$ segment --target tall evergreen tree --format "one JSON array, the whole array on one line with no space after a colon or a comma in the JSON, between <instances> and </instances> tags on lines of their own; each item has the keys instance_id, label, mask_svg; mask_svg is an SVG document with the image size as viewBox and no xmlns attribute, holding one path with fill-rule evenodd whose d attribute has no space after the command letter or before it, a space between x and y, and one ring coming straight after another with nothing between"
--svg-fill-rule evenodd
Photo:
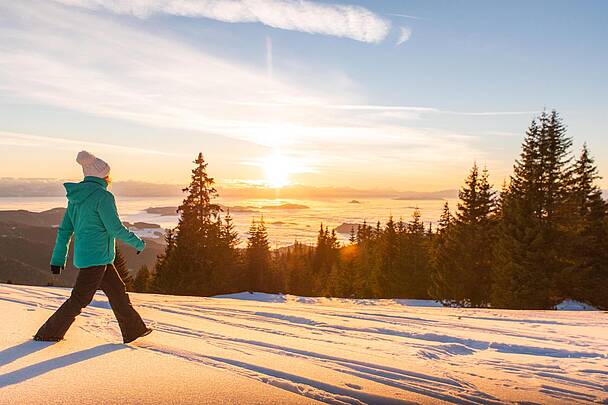
<instances>
[{"instance_id":1,"label":"tall evergreen tree","mask_svg":"<svg viewBox=\"0 0 608 405\"><path fill-rule=\"evenodd\" d=\"M436 254L433 267L433 285L430 291L434 297L449 305L472 306L476 307L487 306L489 301L493 260L492 248L494 241L494 228L495 194L489 182L487 168L480 172L476 162L465 181L465 185L459 192L459 201L455 219L453 219L446 204L440 221L439 236L436 241L435 250Z\"/></svg>"},{"instance_id":2,"label":"tall evergreen tree","mask_svg":"<svg viewBox=\"0 0 608 405\"><path fill-rule=\"evenodd\" d=\"M570 193L570 216L573 220L569 223L570 239L569 249L570 264L558 277L560 290L565 298L572 298L602 308L608 308L608 295L604 292L608 291L608 218L607 205L602 196L602 192L595 182L600 178L596 165L585 143L578 159L573 166Z\"/></svg>"},{"instance_id":3,"label":"tall evergreen tree","mask_svg":"<svg viewBox=\"0 0 608 405\"><path fill-rule=\"evenodd\" d=\"M182 204L178 207L179 221L174 233L174 243L171 248L171 255L166 252L160 267L156 282L156 286L164 292L172 294L200 295L205 296L225 292L222 281L222 274L230 263L231 258L236 258L235 247L230 245L231 239L226 237L226 232L220 217L221 207L211 201L218 196L214 184L214 179L207 174L207 164L200 152L195 161L195 166L192 172L190 185L183 190L187 195Z\"/></svg>"},{"instance_id":4,"label":"tall evergreen tree","mask_svg":"<svg viewBox=\"0 0 608 405\"><path fill-rule=\"evenodd\" d=\"M554 282L567 264L563 252L568 241L564 232L570 171L569 165L571 140L566 135L566 131L557 113L554 110L551 114L544 113L530 125L523 143L521 157L516 162L513 175L507 188L501 197L501 217L495 258L496 264L492 292L492 304L497 307L516 308L550 308L560 300L558 289Z\"/></svg>"}]
</instances>

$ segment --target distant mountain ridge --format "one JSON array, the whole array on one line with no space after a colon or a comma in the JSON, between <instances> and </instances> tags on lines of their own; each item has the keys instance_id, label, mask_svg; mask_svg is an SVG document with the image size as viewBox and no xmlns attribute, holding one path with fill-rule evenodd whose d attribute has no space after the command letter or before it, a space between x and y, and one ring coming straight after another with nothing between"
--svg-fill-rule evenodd
<instances>
[{"instance_id":1,"label":"distant mountain ridge","mask_svg":"<svg viewBox=\"0 0 608 405\"><path fill-rule=\"evenodd\" d=\"M24 210L10 210L0 211L0 222L13 223L17 223L34 226L55 226L59 224L65 212L65 208L52 208L52 209L40 212L35 212Z\"/></svg>"},{"instance_id":2,"label":"distant mountain ridge","mask_svg":"<svg viewBox=\"0 0 608 405\"><path fill-rule=\"evenodd\" d=\"M40 212L33 212L22 210L0 211L0 282L10 282L16 284L21 284L45 286L51 283L57 286L72 286L78 271L71 265L73 250L71 246L68 258L68 266L60 276L52 276L50 270L50 259L57 232L56 228L64 214L66 208L56 208ZM117 245L121 250L129 268L136 271L144 264L153 270L157 255L164 251L164 245L152 239L146 239L146 249L138 256L134 249L119 241ZM137 223L132 226L148 226L153 224Z\"/></svg>"}]
</instances>

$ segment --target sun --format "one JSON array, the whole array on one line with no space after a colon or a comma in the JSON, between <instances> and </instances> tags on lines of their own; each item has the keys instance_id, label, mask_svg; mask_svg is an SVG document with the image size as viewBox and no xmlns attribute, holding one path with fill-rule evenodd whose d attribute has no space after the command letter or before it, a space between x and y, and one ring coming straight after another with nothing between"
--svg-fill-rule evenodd
<instances>
[{"instance_id":1,"label":"sun","mask_svg":"<svg viewBox=\"0 0 608 405\"><path fill-rule=\"evenodd\" d=\"M268 186L274 188L280 188L289 184L289 175L293 170L293 165L283 156L279 153L275 153L267 157L263 160L262 165L265 175L265 179Z\"/></svg>"}]
</instances>

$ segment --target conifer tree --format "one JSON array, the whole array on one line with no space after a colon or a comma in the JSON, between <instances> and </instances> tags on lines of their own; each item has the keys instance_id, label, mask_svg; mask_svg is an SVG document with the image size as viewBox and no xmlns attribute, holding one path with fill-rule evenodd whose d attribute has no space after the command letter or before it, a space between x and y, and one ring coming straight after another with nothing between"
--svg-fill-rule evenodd
<instances>
[{"instance_id":1,"label":"conifer tree","mask_svg":"<svg viewBox=\"0 0 608 405\"><path fill-rule=\"evenodd\" d=\"M450 287L453 282L451 278L454 274L451 265L454 258L453 244L450 240L454 219L449 207L449 203L446 200L443 207L442 213L439 219L437 229L437 234L433 241L431 249L431 281L429 291L429 295L433 298L442 302L446 305L451 305L455 303Z\"/></svg>"},{"instance_id":2,"label":"conifer tree","mask_svg":"<svg viewBox=\"0 0 608 405\"><path fill-rule=\"evenodd\" d=\"M382 297L396 297L402 294L409 286L412 280L405 267L405 263L401 254L404 248L401 242L402 238L397 232L397 225L391 216L385 225L383 231L377 230L378 236L377 243L378 267L373 267L372 278L373 284L375 287L377 296Z\"/></svg>"},{"instance_id":3,"label":"conifer tree","mask_svg":"<svg viewBox=\"0 0 608 405\"><path fill-rule=\"evenodd\" d=\"M350 233L349 236L349 242L352 246L353 245L355 244L357 239L356 237L356 233L354 227L351 227Z\"/></svg>"},{"instance_id":4,"label":"conifer tree","mask_svg":"<svg viewBox=\"0 0 608 405\"><path fill-rule=\"evenodd\" d=\"M337 265L339 254L339 243L334 229L330 233L328 225L325 227L321 224L313 257L312 268L312 273L314 278L313 283L315 294L327 294L327 285L329 277L333 267Z\"/></svg>"},{"instance_id":5,"label":"conifer tree","mask_svg":"<svg viewBox=\"0 0 608 405\"><path fill-rule=\"evenodd\" d=\"M429 238L425 231L424 224L421 218L421 212L417 207L412 214L412 220L408 223L406 229L405 242L401 255L405 273L407 274L408 282L400 296L409 298L420 299L425 299L429 298L428 293L430 286L430 263L431 265Z\"/></svg>"},{"instance_id":6,"label":"conifer tree","mask_svg":"<svg viewBox=\"0 0 608 405\"><path fill-rule=\"evenodd\" d=\"M164 237L166 245L164 253L158 255L155 265L155 270L154 275L150 284L150 289L152 292L169 294L177 292L178 274L176 271L172 271L174 267L168 265L173 259L173 253L175 249L175 231L172 229L168 229Z\"/></svg>"},{"instance_id":7,"label":"conifer tree","mask_svg":"<svg viewBox=\"0 0 608 405\"><path fill-rule=\"evenodd\" d=\"M495 194L489 182L487 168L480 172L479 168L475 162L465 182L464 187L460 190L458 207L456 217L452 219L448 206L444 205L444 211L440 220L439 235L435 247L436 256L433 265L433 284L431 291L434 297L449 305L472 306L476 307L487 306L489 301L493 261L494 225Z\"/></svg>"},{"instance_id":8,"label":"conifer tree","mask_svg":"<svg viewBox=\"0 0 608 405\"><path fill-rule=\"evenodd\" d=\"M283 291L289 293L297 295L312 295L313 288L312 285L312 278L311 266L313 253L311 247L300 242L296 241L294 245L277 254L276 259L276 264L284 278L284 287Z\"/></svg>"},{"instance_id":9,"label":"conifer tree","mask_svg":"<svg viewBox=\"0 0 608 405\"><path fill-rule=\"evenodd\" d=\"M497 307L516 308L550 308L560 300L558 288L555 284L556 275L562 273L567 264L567 259L563 253L568 243L568 238L564 231L566 219L569 178L571 174L569 166L571 140L566 135L565 128L554 110L551 114L543 113L531 123L523 143L521 157L516 162L511 180L507 188L501 196L501 217L495 255L496 268L493 279L492 298L492 305Z\"/></svg>"},{"instance_id":10,"label":"conifer tree","mask_svg":"<svg viewBox=\"0 0 608 405\"><path fill-rule=\"evenodd\" d=\"M248 277L247 287L251 291L267 291L264 285L268 283L271 270L271 258L270 245L263 217L258 221L253 220L249 230L249 234L246 252L246 269Z\"/></svg>"},{"instance_id":11,"label":"conifer tree","mask_svg":"<svg viewBox=\"0 0 608 405\"><path fill-rule=\"evenodd\" d=\"M585 143L578 159L573 166L570 193L570 216L573 220L569 223L570 237L573 242L569 246L570 265L566 267L563 273L559 275L560 290L565 298L569 298L588 303L600 308L608 308L608 253L608 219L607 206L602 196L602 191L596 184L596 180L600 178L596 165Z\"/></svg>"},{"instance_id":12,"label":"conifer tree","mask_svg":"<svg viewBox=\"0 0 608 405\"><path fill-rule=\"evenodd\" d=\"M356 238L356 244L357 248L356 253L356 258L354 262L353 294L358 297L367 297L380 296L382 292L380 288L384 287L375 283L372 276L377 273L376 267L378 266L375 244L376 239L374 235L373 228L364 220L362 225L358 227Z\"/></svg>"},{"instance_id":13,"label":"conifer tree","mask_svg":"<svg viewBox=\"0 0 608 405\"><path fill-rule=\"evenodd\" d=\"M166 293L175 294L198 295L206 296L222 293L225 286L221 281L226 267L231 257L235 257L234 247L230 246L220 216L221 209L219 205L211 201L218 196L214 184L214 179L207 174L207 164L200 152L196 159L189 186L182 190L188 194L178 209L180 216L178 224L174 231L172 247L167 246L167 250L158 267L158 274L155 281L156 287ZM167 253L171 248L171 254Z\"/></svg>"},{"instance_id":14,"label":"conifer tree","mask_svg":"<svg viewBox=\"0 0 608 405\"><path fill-rule=\"evenodd\" d=\"M229 209L223 219L217 219L221 222L218 225L220 229L219 244L217 255L218 260L217 265L219 271L214 272L214 284L218 286L224 293L229 293L242 291L245 283L243 276L242 266L243 266L241 255L238 246L240 242L239 235L234 225Z\"/></svg>"},{"instance_id":15,"label":"conifer tree","mask_svg":"<svg viewBox=\"0 0 608 405\"><path fill-rule=\"evenodd\" d=\"M148 292L149 288L150 278L150 271L146 265L142 265L137 273L135 278L133 282L133 289L135 292L142 293Z\"/></svg>"},{"instance_id":16,"label":"conifer tree","mask_svg":"<svg viewBox=\"0 0 608 405\"><path fill-rule=\"evenodd\" d=\"M114 262L114 266L119 274L122 280L125 284L127 291L133 291L133 279L129 272L129 270L125 259L118 247L116 249L116 253Z\"/></svg>"},{"instance_id":17,"label":"conifer tree","mask_svg":"<svg viewBox=\"0 0 608 405\"><path fill-rule=\"evenodd\" d=\"M448 201L445 201L441 215L438 222L437 233L441 235L446 233L449 229L452 224L454 219L452 215L450 210Z\"/></svg>"}]
</instances>

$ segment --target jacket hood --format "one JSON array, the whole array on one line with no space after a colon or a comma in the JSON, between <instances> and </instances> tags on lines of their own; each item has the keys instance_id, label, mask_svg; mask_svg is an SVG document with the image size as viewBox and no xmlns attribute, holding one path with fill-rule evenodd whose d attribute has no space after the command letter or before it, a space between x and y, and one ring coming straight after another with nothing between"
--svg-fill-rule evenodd
<instances>
[{"instance_id":1,"label":"jacket hood","mask_svg":"<svg viewBox=\"0 0 608 405\"><path fill-rule=\"evenodd\" d=\"M76 183L63 183L67 193L67 197L68 201L76 204L81 203L91 196L92 194L101 189L107 189L107 182L103 179L91 176L87 176L82 182Z\"/></svg>"}]
</instances>

